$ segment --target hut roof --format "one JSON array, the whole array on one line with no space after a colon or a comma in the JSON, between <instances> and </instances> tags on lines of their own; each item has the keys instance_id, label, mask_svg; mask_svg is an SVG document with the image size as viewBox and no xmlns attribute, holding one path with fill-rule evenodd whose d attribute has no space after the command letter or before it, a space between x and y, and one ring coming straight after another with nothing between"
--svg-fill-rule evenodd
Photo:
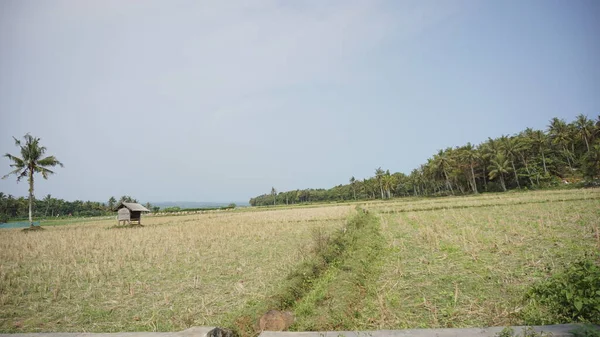
<instances>
[{"instance_id":1,"label":"hut roof","mask_svg":"<svg viewBox=\"0 0 600 337\"><path fill-rule=\"evenodd\" d=\"M149 210L140 204L138 203L136 203L121 202L117 205L116 210L118 210L122 208L126 208L130 210L131 211L135 211L150 212L150 210Z\"/></svg>"}]
</instances>

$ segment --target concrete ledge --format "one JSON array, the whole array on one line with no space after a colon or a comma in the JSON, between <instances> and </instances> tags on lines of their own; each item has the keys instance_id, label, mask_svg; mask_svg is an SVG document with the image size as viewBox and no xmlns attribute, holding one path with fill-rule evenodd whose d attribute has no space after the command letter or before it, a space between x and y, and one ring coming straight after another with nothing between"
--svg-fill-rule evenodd
<instances>
[{"instance_id":1,"label":"concrete ledge","mask_svg":"<svg viewBox=\"0 0 600 337\"><path fill-rule=\"evenodd\" d=\"M4 334L0 334L0 337L206 337L209 332L215 328L213 327L194 327L178 332L129 332L107 333L26 333Z\"/></svg>"},{"instance_id":2,"label":"concrete ledge","mask_svg":"<svg viewBox=\"0 0 600 337\"><path fill-rule=\"evenodd\" d=\"M361 331L337 331L315 332L284 332L264 331L258 337L463 337L495 337L505 327L491 327L489 328L459 328L425 329L387 330ZM194 327L178 332L129 332L107 333L28 333L0 334L0 337L229 337L231 332L218 329L213 333L214 327ZM533 326L536 332L551 333L551 337L569 337L573 335L570 332L578 327L578 324L563 324L559 325ZM515 336L521 336L525 326L512 326ZM595 327L600 331L600 326Z\"/></svg>"},{"instance_id":3,"label":"concrete ledge","mask_svg":"<svg viewBox=\"0 0 600 337\"><path fill-rule=\"evenodd\" d=\"M278 332L264 331L258 337L462 337L494 337L505 328L503 327L491 327L489 328L453 328L431 329L384 330L364 331L340 331L318 332ZM580 325L574 324L563 324L559 325L533 326L536 332L552 333L552 337L572 336L570 331L575 329ZM521 336L525 326L512 326L515 336Z\"/></svg>"}]
</instances>

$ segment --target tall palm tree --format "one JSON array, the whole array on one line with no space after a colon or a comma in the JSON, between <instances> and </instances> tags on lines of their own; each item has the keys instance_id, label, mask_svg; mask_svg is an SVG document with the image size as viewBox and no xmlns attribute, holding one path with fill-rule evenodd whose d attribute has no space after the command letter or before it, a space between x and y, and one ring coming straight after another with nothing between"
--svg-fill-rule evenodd
<instances>
[{"instance_id":1,"label":"tall palm tree","mask_svg":"<svg viewBox=\"0 0 600 337\"><path fill-rule=\"evenodd\" d=\"M396 178L392 175L390 175L389 171L383 176L382 177L382 184L385 194L389 200L391 197L391 190L396 183Z\"/></svg>"},{"instance_id":2,"label":"tall palm tree","mask_svg":"<svg viewBox=\"0 0 600 337\"><path fill-rule=\"evenodd\" d=\"M526 133L530 139L531 143L540 153L542 157L542 161L544 170L544 174L547 174L547 170L545 153L545 149L548 144L546 135L543 131L539 130L532 130L528 133L529 128Z\"/></svg>"},{"instance_id":3,"label":"tall palm tree","mask_svg":"<svg viewBox=\"0 0 600 337\"><path fill-rule=\"evenodd\" d=\"M271 190L271 194L273 197L273 205L276 205L276 198L277 192L275 188L273 186Z\"/></svg>"},{"instance_id":4,"label":"tall palm tree","mask_svg":"<svg viewBox=\"0 0 600 337\"><path fill-rule=\"evenodd\" d=\"M385 172L380 167L376 169L375 174L377 182L378 182L381 194L381 198L384 199L383 183L382 180L383 176Z\"/></svg>"},{"instance_id":5,"label":"tall palm tree","mask_svg":"<svg viewBox=\"0 0 600 337\"><path fill-rule=\"evenodd\" d=\"M593 179L600 176L600 143L591 145L590 151L583 155L585 175Z\"/></svg>"},{"instance_id":6,"label":"tall palm tree","mask_svg":"<svg viewBox=\"0 0 600 337\"><path fill-rule=\"evenodd\" d=\"M590 150L590 146L589 142L593 135L594 127L594 123L590 120L585 115L581 114L576 117L576 119L574 123L576 128L579 135L584 141L586 146L587 152L591 151Z\"/></svg>"},{"instance_id":7,"label":"tall palm tree","mask_svg":"<svg viewBox=\"0 0 600 337\"><path fill-rule=\"evenodd\" d=\"M509 165L509 161L503 153L498 153L495 158L491 159L491 164L489 168L489 175L490 179L494 179L499 176L500 182L504 192L507 191L504 179L504 174L509 173L510 166Z\"/></svg>"},{"instance_id":8,"label":"tall palm tree","mask_svg":"<svg viewBox=\"0 0 600 337\"><path fill-rule=\"evenodd\" d=\"M108 207L111 212L114 208L117 201L115 197L113 196L111 196L108 201Z\"/></svg>"},{"instance_id":9,"label":"tall palm tree","mask_svg":"<svg viewBox=\"0 0 600 337\"><path fill-rule=\"evenodd\" d=\"M13 174L17 176L17 183L23 178L27 177L29 185L29 218L30 226L33 227L32 209L34 194L34 173L40 173L45 180L50 175L55 173L47 167L63 166L64 165L53 156L43 157L46 151L46 147L40 145L40 138L35 138L28 133L24 137L25 141L24 145L21 141L14 137L15 145L20 148L21 157L5 153L5 157L12 161L11 166L14 170L2 177L4 179Z\"/></svg>"},{"instance_id":10,"label":"tall palm tree","mask_svg":"<svg viewBox=\"0 0 600 337\"><path fill-rule=\"evenodd\" d=\"M513 172L514 172L515 180L519 189L521 188L517 172L514 161L517 156L524 149L520 143L518 138L505 136L503 135L500 139L500 143L503 150L506 155L509 159L512 166Z\"/></svg>"},{"instance_id":11,"label":"tall palm tree","mask_svg":"<svg viewBox=\"0 0 600 337\"><path fill-rule=\"evenodd\" d=\"M356 180L354 176L352 176L349 181L351 185L353 192L353 197L355 201L356 199Z\"/></svg>"},{"instance_id":12,"label":"tall palm tree","mask_svg":"<svg viewBox=\"0 0 600 337\"><path fill-rule=\"evenodd\" d=\"M52 198L51 194L48 194L43 200L46 206L46 209L44 213L44 217L48 216L47 215L47 213L50 207L52 202Z\"/></svg>"},{"instance_id":13,"label":"tall palm tree","mask_svg":"<svg viewBox=\"0 0 600 337\"><path fill-rule=\"evenodd\" d=\"M445 150L438 150L438 154L434 155L432 162L435 170L443 174L447 188L454 194L453 188L449 178L448 172L453 168L454 162L450 153L452 149L449 148Z\"/></svg>"},{"instance_id":14,"label":"tall palm tree","mask_svg":"<svg viewBox=\"0 0 600 337\"><path fill-rule=\"evenodd\" d=\"M469 143L461 148L460 147L459 158L467 162L469 166L471 174L471 184L474 195L478 193L476 182L474 169L474 165L479 157L478 153L473 145L469 141Z\"/></svg>"},{"instance_id":15,"label":"tall palm tree","mask_svg":"<svg viewBox=\"0 0 600 337\"><path fill-rule=\"evenodd\" d=\"M572 141L571 135L568 124L563 120L555 117L550 121L550 125L548 127L549 135L552 143L562 148L560 152L565 156L568 165L572 172L573 168L571 162L571 153L568 148L568 146Z\"/></svg>"}]
</instances>

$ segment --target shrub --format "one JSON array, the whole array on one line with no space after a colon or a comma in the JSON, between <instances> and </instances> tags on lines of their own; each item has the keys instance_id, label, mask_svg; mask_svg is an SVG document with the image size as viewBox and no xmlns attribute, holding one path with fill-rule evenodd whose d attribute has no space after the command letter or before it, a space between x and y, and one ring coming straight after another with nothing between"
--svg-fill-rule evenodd
<instances>
[{"instance_id":1,"label":"shrub","mask_svg":"<svg viewBox=\"0 0 600 337\"><path fill-rule=\"evenodd\" d=\"M530 301L524 312L526 321L530 324L538 324L580 322L600 322L600 268L594 260L584 259L576 262L561 272L533 286L525 297Z\"/></svg>"}]
</instances>

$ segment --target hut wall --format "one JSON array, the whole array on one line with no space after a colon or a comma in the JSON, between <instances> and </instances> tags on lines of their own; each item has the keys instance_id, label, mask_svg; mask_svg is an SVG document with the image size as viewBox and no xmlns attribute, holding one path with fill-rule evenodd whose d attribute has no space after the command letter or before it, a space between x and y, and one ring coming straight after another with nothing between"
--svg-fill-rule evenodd
<instances>
[{"instance_id":1,"label":"hut wall","mask_svg":"<svg viewBox=\"0 0 600 337\"><path fill-rule=\"evenodd\" d=\"M130 221L130 211L126 208L122 208L118 210L118 221Z\"/></svg>"}]
</instances>

